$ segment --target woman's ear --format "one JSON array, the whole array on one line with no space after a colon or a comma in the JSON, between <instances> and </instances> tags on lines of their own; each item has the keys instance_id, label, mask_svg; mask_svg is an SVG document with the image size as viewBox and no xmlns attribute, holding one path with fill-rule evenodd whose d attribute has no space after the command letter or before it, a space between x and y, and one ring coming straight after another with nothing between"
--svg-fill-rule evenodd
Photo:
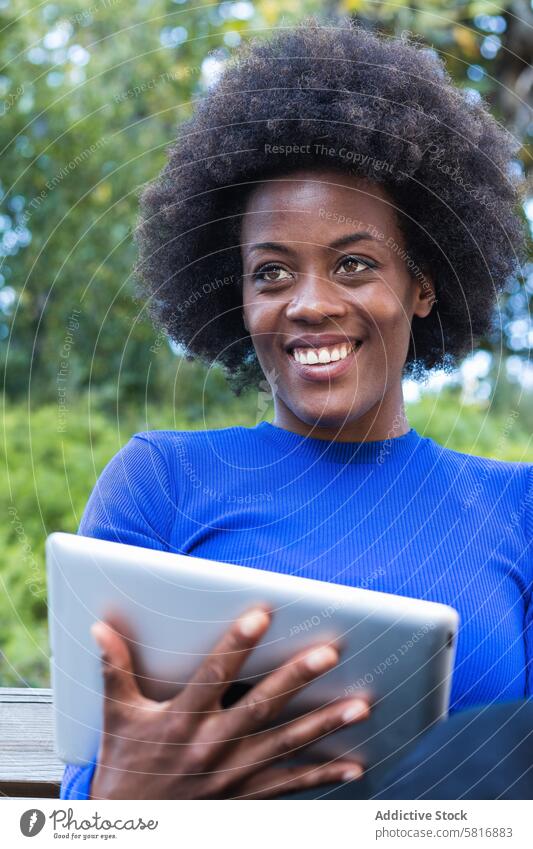
<instances>
[{"instance_id":1,"label":"woman's ear","mask_svg":"<svg viewBox=\"0 0 533 849\"><path fill-rule=\"evenodd\" d=\"M433 278L424 274L417 282L417 294L413 313L419 317L424 318L428 316L437 300Z\"/></svg>"}]
</instances>

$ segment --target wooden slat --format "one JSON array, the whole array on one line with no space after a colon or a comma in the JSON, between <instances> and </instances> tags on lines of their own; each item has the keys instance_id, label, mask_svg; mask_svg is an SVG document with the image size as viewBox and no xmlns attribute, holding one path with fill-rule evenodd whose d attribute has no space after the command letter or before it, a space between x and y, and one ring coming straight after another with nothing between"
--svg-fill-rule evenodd
<instances>
[{"instance_id":1,"label":"wooden slat","mask_svg":"<svg viewBox=\"0 0 533 849\"><path fill-rule=\"evenodd\" d=\"M0 800L26 799L59 798L59 784L55 783L29 782L8 782L4 783L0 783Z\"/></svg>"},{"instance_id":2,"label":"wooden slat","mask_svg":"<svg viewBox=\"0 0 533 849\"><path fill-rule=\"evenodd\" d=\"M52 695L51 690L12 688L0 690L0 794L6 796L56 797L65 765L54 754L53 730Z\"/></svg>"},{"instance_id":3,"label":"wooden slat","mask_svg":"<svg viewBox=\"0 0 533 849\"><path fill-rule=\"evenodd\" d=\"M18 688L0 688L0 704L14 702L42 702L50 704L52 700L52 689Z\"/></svg>"}]
</instances>

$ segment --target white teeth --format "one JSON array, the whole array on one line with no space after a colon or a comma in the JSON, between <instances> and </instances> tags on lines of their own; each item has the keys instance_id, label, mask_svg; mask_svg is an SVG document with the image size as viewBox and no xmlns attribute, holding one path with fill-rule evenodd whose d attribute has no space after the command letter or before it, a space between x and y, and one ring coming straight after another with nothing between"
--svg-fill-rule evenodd
<instances>
[{"instance_id":1,"label":"white teeth","mask_svg":"<svg viewBox=\"0 0 533 849\"><path fill-rule=\"evenodd\" d=\"M354 345L344 343L339 346L332 348L323 347L319 349L307 348L297 348L293 349L292 354L295 360L300 363L309 365L326 364L346 358L353 350L360 346L357 341Z\"/></svg>"}]
</instances>

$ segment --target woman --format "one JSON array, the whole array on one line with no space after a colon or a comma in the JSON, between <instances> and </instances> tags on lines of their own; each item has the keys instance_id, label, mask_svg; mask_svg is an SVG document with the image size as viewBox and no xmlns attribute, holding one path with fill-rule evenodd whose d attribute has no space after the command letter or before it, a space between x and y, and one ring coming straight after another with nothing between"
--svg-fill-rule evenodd
<instances>
[{"instance_id":1,"label":"woman","mask_svg":"<svg viewBox=\"0 0 533 849\"><path fill-rule=\"evenodd\" d=\"M87 535L452 604L462 615L450 709L456 716L473 706L524 703L533 692L532 557L528 547L533 531L533 467L461 454L436 444L409 427L403 407L402 377L454 365L490 327L496 297L518 266L524 235L516 209L520 191L510 167L514 146L484 107L453 86L436 54L409 42L375 36L346 21L331 29L312 20L243 48L182 129L161 175L142 195L137 271L156 321L195 358L223 365L236 393L266 378L273 393L274 423L191 432L138 433L106 467L88 503L79 531ZM93 635L102 648L106 694L105 727L96 767L66 769L62 798L264 798L348 782L351 794L376 792L353 759L289 768L283 761L298 749L347 723L364 721L371 708L362 697L342 700L283 726L265 728L297 690L340 660L335 647L323 646L298 655L228 707L222 701L245 658L268 628L271 613L265 606L233 625L181 694L169 702L155 703L140 694L125 643L107 623L97 623Z\"/></svg>"}]
</instances>

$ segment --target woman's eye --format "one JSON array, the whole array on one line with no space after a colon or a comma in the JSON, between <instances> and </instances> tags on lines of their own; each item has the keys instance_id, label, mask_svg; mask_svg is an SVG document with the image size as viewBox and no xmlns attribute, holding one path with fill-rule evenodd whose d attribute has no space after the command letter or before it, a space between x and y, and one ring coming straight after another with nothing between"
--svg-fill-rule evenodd
<instances>
[{"instance_id":1,"label":"woman's eye","mask_svg":"<svg viewBox=\"0 0 533 849\"><path fill-rule=\"evenodd\" d=\"M349 266L346 270L346 273L358 273L376 267L372 261L368 260L364 260L355 256L348 256L343 259L339 266L341 268Z\"/></svg>"},{"instance_id":2,"label":"woman's eye","mask_svg":"<svg viewBox=\"0 0 533 849\"><path fill-rule=\"evenodd\" d=\"M267 282L278 282L291 276L289 272L277 265L272 264L267 266L263 266L254 273L254 279ZM279 275L281 274L287 275L284 277Z\"/></svg>"}]
</instances>

